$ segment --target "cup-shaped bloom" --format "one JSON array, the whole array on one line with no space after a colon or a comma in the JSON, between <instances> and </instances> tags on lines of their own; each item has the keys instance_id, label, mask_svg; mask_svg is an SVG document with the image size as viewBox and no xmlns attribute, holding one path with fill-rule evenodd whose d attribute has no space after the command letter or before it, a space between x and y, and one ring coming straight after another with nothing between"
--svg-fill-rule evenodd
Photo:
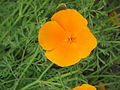
<instances>
[{"instance_id":1,"label":"cup-shaped bloom","mask_svg":"<svg viewBox=\"0 0 120 90\"><path fill-rule=\"evenodd\" d=\"M96 39L93 34L92 34L87 26L88 22L87 21L80 13L73 9L65 9L67 10L62 10L56 13L52 16L51 21L46 22L42 27L39 32L38 36L38 40L43 49L47 50L46 51L45 55L49 60L58 65L62 67L69 66L75 64L81 60L81 59L86 57L89 56L90 52L96 47L97 43Z\"/></svg>"},{"instance_id":2,"label":"cup-shaped bloom","mask_svg":"<svg viewBox=\"0 0 120 90\"><path fill-rule=\"evenodd\" d=\"M73 90L97 90L96 87L93 86L88 84L83 84L80 86L78 86L72 89Z\"/></svg>"}]
</instances>

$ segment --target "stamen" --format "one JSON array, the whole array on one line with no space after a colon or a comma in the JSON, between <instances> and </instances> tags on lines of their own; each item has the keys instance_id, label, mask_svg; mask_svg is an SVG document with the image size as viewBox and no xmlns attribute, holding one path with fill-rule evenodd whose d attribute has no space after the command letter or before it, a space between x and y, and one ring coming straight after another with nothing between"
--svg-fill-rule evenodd
<instances>
[{"instance_id":1,"label":"stamen","mask_svg":"<svg viewBox=\"0 0 120 90\"><path fill-rule=\"evenodd\" d=\"M68 40L71 41L72 41L72 37L68 37Z\"/></svg>"}]
</instances>

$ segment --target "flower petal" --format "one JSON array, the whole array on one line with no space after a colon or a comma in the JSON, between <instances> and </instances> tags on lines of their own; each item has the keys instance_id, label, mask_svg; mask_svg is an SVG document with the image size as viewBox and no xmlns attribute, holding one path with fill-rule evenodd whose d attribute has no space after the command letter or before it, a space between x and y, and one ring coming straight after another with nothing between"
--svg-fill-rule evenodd
<instances>
[{"instance_id":1,"label":"flower petal","mask_svg":"<svg viewBox=\"0 0 120 90\"><path fill-rule=\"evenodd\" d=\"M71 89L74 90L97 90L94 86L87 84L83 84L80 86L76 86L78 87Z\"/></svg>"},{"instance_id":2,"label":"flower petal","mask_svg":"<svg viewBox=\"0 0 120 90\"><path fill-rule=\"evenodd\" d=\"M79 46L79 49L77 49L81 51L82 58L83 58L87 57L90 53L97 45L97 41L93 34L91 33L88 27L82 27L82 29L76 37L77 37L74 42Z\"/></svg>"},{"instance_id":3,"label":"flower petal","mask_svg":"<svg viewBox=\"0 0 120 90\"><path fill-rule=\"evenodd\" d=\"M82 26L86 26L88 22L87 21L80 13L73 9L65 9L67 10L62 10L54 14L51 19L52 21L56 21L60 26L61 24L61 28L62 26L66 32L70 32L71 34L75 34L76 32L80 32L79 31Z\"/></svg>"},{"instance_id":4,"label":"flower petal","mask_svg":"<svg viewBox=\"0 0 120 90\"><path fill-rule=\"evenodd\" d=\"M81 52L75 43L70 43L64 42L62 45L55 49L50 51L46 51L45 55L49 60L58 65L62 67L63 67L75 64L81 59Z\"/></svg>"},{"instance_id":5,"label":"flower petal","mask_svg":"<svg viewBox=\"0 0 120 90\"><path fill-rule=\"evenodd\" d=\"M55 48L61 44L62 42L63 40L64 42L65 38L67 38L65 33L63 29L59 26L59 23L58 25L56 21L50 21L46 23L45 23L40 30L38 36L38 40L41 46L46 50L51 50Z\"/></svg>"}]
</instances>

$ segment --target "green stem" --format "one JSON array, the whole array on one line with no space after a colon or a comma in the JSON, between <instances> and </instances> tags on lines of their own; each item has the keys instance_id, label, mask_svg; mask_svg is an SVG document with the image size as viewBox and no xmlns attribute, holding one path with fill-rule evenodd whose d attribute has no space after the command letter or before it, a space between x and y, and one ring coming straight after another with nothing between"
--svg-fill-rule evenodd
<instances>
[{"instance_id":1,"label":"green stem","mask_svg":"<svg viewBox=\"0 0 120 90\"><path fill-rule=\"evenodd\" d=\"M19 82L23 76L24 74L27 70L34 60L38 53L39 48L38 50L38 48L40 47L38 46L35 53L32 57L32 58L29 62L26 67L23 71L19 78L18 79L16 83L15 81L14 90L16 90L17 85L18 87Z\"/></svg>"},{"instance_id":2,"label":"green stem","mask_svg":"<svg viewBox=\"0 0 120 90\"><path fill-rule=\"evenodd\" d=\"M40 82L37 80L27 85L21 89L19 90L25 90L31 86L35 85L36 84Z\"/></svg>"},{"instance_id":3,"label":"green stem","mask_svg":"<svg viewBox=\"0 0 120 90\"><path fill-rule=\"evenodd\" d=\"M112 75L88 75L90 76L86 76L86 78L90 78L103 77L111 77L120 78L120 76Z\"/></svg>"},{"instance_id":4,"label":"green stem","mask_svg":"<svg viewBox=\"0 0 120 90\"><path fill-rule=\"evenodd\" d=\"M24 90L28 88L33 85L38 84L36 83L42 82L40 80L47 71L52 67L53 63L51 63L44 71L37 80L27 85L20 90Z\"/></svg>"},{"instance_id":5,"label":"green stem","mask_svg":"<svg viewBox=\"0 0 120 90\"><path fill-rule=\"evenodd\" d=\"M61 79L62 78L65 78L66 77L74 74L79 72L81 71L78 70L71 72L61 75ZM60 77L54 77L52 78L46 81L54 81L60 78Z\"/></svg>"},{"instance_id":6,"label":"green stem","mask_svg":"<svg viewBox=\"0 0 120 90\"><path fill-rule=\"evenodd\" d=\"M109 31L111 31L120 27L120 26L114 26L116 27L112 27L101 30L93 32L95 34L102 32Z\"/></svg>"},{"instance_id":7,"label":"green stem","mask_svg":"<svg viewBox=\"0 0 120 90\"><path fill-rule=\"evenodd\" d=\"M46 72L52 67L53 63L51 63L46 69L45 71L44 69L44 71L40 76L38 79L38 80L42 80L41 79Z\"/></svg>"}]
</instances>

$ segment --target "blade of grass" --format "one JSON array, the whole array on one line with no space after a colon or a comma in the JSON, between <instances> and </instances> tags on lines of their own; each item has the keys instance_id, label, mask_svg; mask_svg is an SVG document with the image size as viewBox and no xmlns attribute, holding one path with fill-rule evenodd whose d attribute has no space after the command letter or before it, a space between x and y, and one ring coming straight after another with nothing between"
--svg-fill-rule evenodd
<instances>
[{"instance_id":1,"label":"blade of grass","mask_svg":"<svg viewBox=\"0 0 120 90\"><path fill-rule=\"evenodd\" d=\"M34 55L33 55L31 59L23 71L18 79L15 83L14 88L14 90L16 90L16 88L18 85L21 79L27 70L34 60L35 58L38 54L39 46L38 46Z\"/></svg>"}]
</instances>

